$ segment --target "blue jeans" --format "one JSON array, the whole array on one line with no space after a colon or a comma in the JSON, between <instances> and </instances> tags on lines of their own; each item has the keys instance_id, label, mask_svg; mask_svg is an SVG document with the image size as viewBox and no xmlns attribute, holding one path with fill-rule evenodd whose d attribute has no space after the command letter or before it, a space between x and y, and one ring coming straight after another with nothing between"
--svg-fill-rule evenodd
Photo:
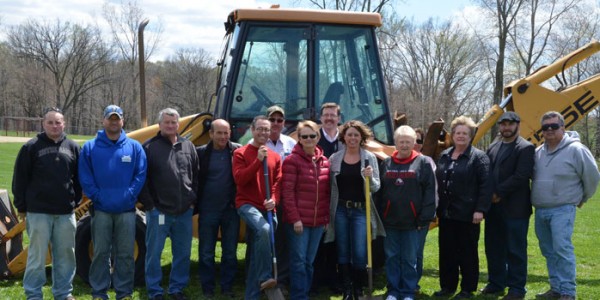
<instances>
[{"instance_id":1,"label":"blue jeans","mask_svg":"<svg viewBox=\"0 0 600 300\"><path fill-rule=\"evenodd\" d=\"M42 287L46 282L46 273L45 269L46 261L46 256L48 252L48 244L51 243L52 257L52 293L55 299L64 299L72 293L73 289L72 283L75 273L76 265L74 248L75 246L75 236L76 224L74 214L57 215L38 213L32 213L28 212L26 216L26 224L27 232L30 241L29 246L25 274L23 280L23 285L27 299L43 299Z\"/></svg>"},{"instance_id":2,"label":"blue jeans","mask_svg":"<svg viewBox=\"0 0 600 300\"><path fill-rule=\"evenodd\" d=\"M247 273L245 293L245 300L258 299L260 296L260 284L265 281L273 277L271 243L270 237L271 233L271 228L268 222L267 213L262 212L250 204L245 204L238 209L238 213L246 225L250 250L250 261ZM273 219L275 223L276 217L273 213Z\"/></svg>"},{"instance_id":3,"label":"blue jeans","mask_svg":"<svg viewBox=\"0 0 600 300\"><path fill-rule=\"evenodd\" d=\"M217 242L219 227L221 230L221 250L222 248L220 275L221 291L231 290L236 273L237 267L237 249L240 219L235 209L227 208L221 212L213 212L201 213L198 220L199 226L198 232L199 240L199 275L202 286L203 292L214 292L215 286L215 249Z\"/></svg>"},{"instance_id":4,"label":"blue jeans","mask_svg":"<svg viewBox=\"0 0 600 300\"><path fill-rule=\"evenodd\" d=\"M335 233L338 258L338 264L352 264L354 269L364 269L367 263L366 252L367 243L366 238L366 213L365 209L353 208L347 208L342 205L337 207L335 219Z\"/></svg>"},{"instance_id":5,"label":"blue jeans","mask_svg":"<svg viewBox=\"0 0 600 300\"><path fill-rule=\"evenodd\" d=\"M418 238L417 259L417 265L416 263L417 271L417 290L420 290L420 287L418 283L420 280L422 276L423 270L423 266L424 250L426 242L426 238L429 230L429 223L428 225L423 227L423 228L417 230L418 234Z\"/></svg>"},{"instance_id":6,"label":"blue jeans","mask_svg":"<svg viewBox=\"0 0 600 300\"><path fill-rule=\"evenodd\" d=\"M189 209L185 212L179 215L175 215L163 214L156 208L146 213L146 246L145 269L145 276L146 286L149 297L163 294L163 290L161 286L162 275L161 262L161 255L163 251L166 238L171 238L171 250L172 262L169 281L168 294L182 293L189 281L190 258L192 239L192 217L193 209Z\"/></svg>"},{"instance_id":7,"label":"blue jeans","mask_svg":"<svg viewBox=\"0 0 600 300\"><path fill-rule=\"evenodd\" d=\"M412 230L402 230L386 228L386 236L384 246L386 257L385 267L387 278L388 295L391 295L399 299L414 298L414 294L417 287L418 278L417 271L417 254L419 238L419 233L416 229Z\"/></svg>"},{"instance_id":8,"label":"blue jeans","mask_svg":"<svg viewBox=\"0 0 600 300\"><path fill-rule=\"evenodd\" d=\"M111 280L115 291L117 300L132 295L133 291L135 270L134 252L136 215L134 211L114 214L95 210L91 222L91 231L94 251L89 273L89 280L92 290L92 298L97 298L108 299L107 291L111 285ZM114 251L114 270L112 276L110 272L111 264L111 255Z\"/></svg>"},{"instance_id":9,"label":"blue jeans","mask_svg":"<svg viewBox=\"0 0 600 300\"><path fill-rule=\"evenodd\" d=\"M302 234L297 234L294 230L293 224L286 224L286 228L289 245L290 277L290 298L295 300L298 299L309 299L309 292L312 284L313 272L314 269L313 264L324 230L324 226L312 227L304 226Z\"/></svg>"},{"instance_id":10,"label":"blue jeans","mask_svg":"<svg viewBox=\"0 0 600 300\"><path fill-rule=\"evenodd\" d=\"M571 239L573 232L576 213L576 207L573 205L565 205L563 206L548 208L536 208L535 213L535 229L541 252L546 259L550 285L551 289L562 294L576 296L576 263L573 244Z\"/></svg>"},{"instance_id":11,"label":"blue jeans","mask_svg":"<svg viewBox=\"0 0 600 300\"><path fill-rule=\"evenodd\" d=\"M527 238L529 223L529 218L516 218L514 219L503 217L501 208L492 203L492 207L486 216L485 229L485 249L488 266L488 284L491 288L503 290L505 287L509 287L509 293L513 295L526 295L526 289L525 289L527 278Z\"/></svg>"}]
</instances>

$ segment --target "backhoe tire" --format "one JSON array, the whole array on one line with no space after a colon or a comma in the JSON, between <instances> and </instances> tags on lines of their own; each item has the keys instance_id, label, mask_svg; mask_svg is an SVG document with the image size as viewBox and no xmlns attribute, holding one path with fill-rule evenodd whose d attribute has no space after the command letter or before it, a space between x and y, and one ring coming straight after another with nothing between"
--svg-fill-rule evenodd
<instances>
[{"instance_id":1,"label":"backhoe tire","mask_svg":"<svg viewBox=\"0 0 600 300\"><path fill-rule=\"evenodd\" d=\"M77 223L75 252L77 268L76 273L84 282L89 283L89 271L93 254L93 247L91 235L91 218L89 215L85 215ZM135 285L140 286L145 284L144 274L145 270L145 258L146 248L145 241L146 227L145 220L142 215L138 212L136 216L135 245L134 251L135 267L135 277L134 281Z\"/></svg>"}]
</instances>

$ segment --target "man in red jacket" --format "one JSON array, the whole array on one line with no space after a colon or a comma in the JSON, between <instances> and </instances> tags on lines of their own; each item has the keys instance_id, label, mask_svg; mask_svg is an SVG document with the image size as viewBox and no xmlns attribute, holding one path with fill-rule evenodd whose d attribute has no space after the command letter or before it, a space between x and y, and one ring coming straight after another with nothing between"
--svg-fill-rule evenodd
<instances>
[{"instance_id":1,"label":"man in red jacket","mask_svg":"<svg viewBox=\"0 0 600 300\"><path fill-rule=\"evenodd\" d=\"M271 125L266 116L256 116L251 125L251 130L253 137L253 142L236 150L233 156L233 174L237 189L235 204L239 214L246 224L248 232L248 245L251 250L249 269L247 273L245 299L258 299L262 290L272 288L278 283L273 277L271 262L270 231L270 226L267 220L267 211L273 211L279 199L279 191L281 175L281 157L265 145L269 137ZM263 166L263 159L267 159L269 186L271 198L267 199L267 194ZM273 215L274 221L276 221L275 213Z\"/></svg>"}]
</instances>

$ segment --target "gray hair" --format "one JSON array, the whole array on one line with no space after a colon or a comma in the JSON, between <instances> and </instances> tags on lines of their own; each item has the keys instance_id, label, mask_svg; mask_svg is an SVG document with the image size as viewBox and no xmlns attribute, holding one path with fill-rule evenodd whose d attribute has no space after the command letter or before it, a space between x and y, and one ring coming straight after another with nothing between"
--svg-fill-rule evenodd
<instances>
[{"instance_id":1,"label":"gray hair","mask_svg":"<svg viewBox=\"0 0 600 300\"><path fill-rule=\"evenodd\" d=\"M158 122L161 123L164 117L163 117L165 114L171 116L175 116L178 122L180 116L176 109L170 108L166 108L162 110L161 110L158 115Z\"/></svg>"},{"instance_id":2,"label":"gray hair","mask_svg":"<svg viewBox=\"0 0 600 300\"><path fill-rule=\"evenodd\" d=\"M559 112L555 111L549 111L544 114L541 119L541 123L542 123L546 120L554 118L558 118L559 122L559 125L564 126L565 124L564 118Z\"/></svg>"},{"instance_id":3,"label":"gray hair","mask_svg":"<svg viewBox=\"0 0 600 300\"><path fill-rule=\"evenodd\" d=\"M396 142L397 139L401 136L408 136L412 138L413 138L414 141L416 141L417 137L415 130L411 127L406 125L405 125L398 127L394 132L394 141Z\"/></svg>"}]
</instances>

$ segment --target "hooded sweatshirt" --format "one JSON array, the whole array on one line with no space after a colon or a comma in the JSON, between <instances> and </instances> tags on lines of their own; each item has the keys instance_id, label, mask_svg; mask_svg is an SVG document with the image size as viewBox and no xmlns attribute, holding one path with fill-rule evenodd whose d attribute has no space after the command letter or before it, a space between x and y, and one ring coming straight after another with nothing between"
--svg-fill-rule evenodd
<instances>
[{"instance_id":1,"label":"hooded sweatshirt","mask_svg":"<svg viewBox=\"0 0 600 300\"><path fill-rule=\"evenodd\" d=\"M84 192L92 201L94 209L108 213L118 213L134 211L137 198L145 182L147 166L145 153L140 143L126 136L123 130L117 141L113 141L108 138L104 130L99 130L96 138L85 143L81 152L79 164L79 179Z\"/></svg>"},{"instance_id":2,"label":"hooded sweatshirt","mask_svg":"<svg viewBox=\"0 0 600 300\"><path fill-rule=\"evenodd\" d=\"M537 208L550 208L565 205L577 205L586 201L593 196L600 180L600 175L594 158L588 149L580 142L579 135L573 131L566 132L556 148L551 152L545 143L536 149L535 156L534 174L532 184L532 194L531 198L533 206Z\"/></svg>"},{"instance_id":3,"label":"hooded sweatshirt","mask_svg":"<svg viewBox=\"0 0 600 300\"><path fill-rule=\"evenodd\" d=\"M70 214L81 198L81 190L77 174L77 162L79 155L79 145L73 141L66 138L64 133L57 142L47 137L46 133L39 133L36 137L28 141L21 149L16 159L13 177L13 183L14 205L20 213L29 212L51 214Z\"/></svg>"}]
</instances>

